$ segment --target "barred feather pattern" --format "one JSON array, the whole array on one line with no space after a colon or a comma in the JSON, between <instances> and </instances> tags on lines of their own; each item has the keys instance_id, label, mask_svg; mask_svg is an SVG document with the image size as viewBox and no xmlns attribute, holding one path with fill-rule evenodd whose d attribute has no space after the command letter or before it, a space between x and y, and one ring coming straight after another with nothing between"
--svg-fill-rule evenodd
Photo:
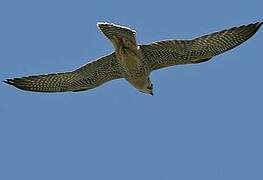
<instances>
[{"instance_id":1,"label":"barred feather pattern","mask_svg":"<svg viewBox=\"0 0 263 180\"><path fill-rule=\"evenodd\" d=\"M255 34L262 24L263 22L258 22L252 24L235 27L221 31L199 37L191 40L168 40L157 42L147 45L141 45L140 47L143 51L145 55L147 61L152 70L159 69L164 67L168 67L174 65L185 64L198 63L203 62L209 60L213 57L231 49L241 44L246 41Z\"/></svg>"},{"instance_id":2,"label":"barred feather pattern","mask_svg":"<svg viewBox=\"0 0 263 180\"><path fill-rule=\"evenodd\" d=\"M133 43L133 44L137 46L136 39L136 31L131 29L127 27L122 26L111 23L98 23L97 25L102 32L109 40L113 41L115 37L119 39L126 39Z\"/></svg>"},{"instance_id":3,"label":"barred feather pattern","mask_svg":"<svg viewBox=\"0 0 263 180\"><path fill-rule=\"evenodd\" d=\"M25 77L11 79L7 79L5 82L23 90L39 92L51 92L80 91L94 88L110 80L121 78L123 77L123 71L121 67L116 60L115 53L113 53L104 57L103 57L96 61L89 63L78 69L74 71L68 72L59 73L42 75L37 75Z\"/></svg>"}]
</instances>

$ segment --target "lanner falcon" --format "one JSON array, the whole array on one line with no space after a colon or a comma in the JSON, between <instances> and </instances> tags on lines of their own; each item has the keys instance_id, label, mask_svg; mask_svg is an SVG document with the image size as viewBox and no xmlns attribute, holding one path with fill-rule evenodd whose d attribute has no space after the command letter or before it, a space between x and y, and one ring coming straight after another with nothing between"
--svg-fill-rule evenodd
<instances>
[{"instance_id":1,"label":"lanner falcon","mask_svg":"<svg viewBox=\"0 0 263 180\"><path fill-rule=\"evenodd\" d=\"M158 69L170 66L184 64L192 64L204 62L209 60L215 56L231 49L239 45L247 40L254 35L263 23L263 22L259 22L232 28L195 38L191 40L166 40L144 45L138 45L136 41L136 31L129 28L111 23L97 23L98 27L106 37L110 40L114 47L115 51L109 54L87 64L73 71L42 75L36 75L25 77L4 80L4 82L23 90L39 92L59 92L74 91L72 92L82 91L94 88L108 81L120 78L124 78L134 87L141 92L153 95L153 86L149 77L151 72Z\"/></svg>"}]
</instances>

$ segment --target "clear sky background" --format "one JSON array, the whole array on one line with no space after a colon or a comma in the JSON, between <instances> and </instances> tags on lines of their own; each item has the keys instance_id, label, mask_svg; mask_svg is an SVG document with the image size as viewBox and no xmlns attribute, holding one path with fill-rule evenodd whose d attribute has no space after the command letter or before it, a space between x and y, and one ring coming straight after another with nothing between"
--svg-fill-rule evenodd
<instances>
[{"instance_id":1,"label":"clear sky background","mask_svg":"<svg viewBox=\"0 0 263 180\"><path fill-rule=\"evenodd\" d=\"M165 69L152 73L151 78L154 85L154 97L139 93L124 80L113 81L93 90L77 93L42 94L21 91L3 83L0 84L0 180L70 180L74 179L81 180L148 180L191 180L195 179L206 180L232 180L263 179L263 97L262 72L263 64L262 54L263 40L263 28L254 37L236 49L216 57L211 61L202 64L179 66ZM163 39L181 39L193 37L235 26L263 20L263 0L237 1L223 0L217 1L207 0L191 1L187 0L181 1L168 0L154 1L121 1L47 0L43 1L29 0L0 0L0 81L8 78L28 75L72 70L113 50L112 46L95 26L98 21L113 22L131 27L137 30L138 43L146 43Z\"/></svg>"}]
</instances>

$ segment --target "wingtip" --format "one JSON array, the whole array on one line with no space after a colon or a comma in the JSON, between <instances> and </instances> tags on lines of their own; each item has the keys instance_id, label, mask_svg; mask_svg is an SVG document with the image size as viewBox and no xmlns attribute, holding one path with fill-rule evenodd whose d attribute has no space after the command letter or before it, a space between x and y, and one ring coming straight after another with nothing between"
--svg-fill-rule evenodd
<instances>
[{"instance_id":1,"label":"wingtip","mask_svg":"<svg viewBox=\"0 0 263 180\"><path fill-rule=\"evenodd\" d=\"M15 79L19 79L19 78L15 78L13 79L7 79L2 81L2 82L15 87L16 88L22 90L27 90L27 91L29 90L24 87L20 85L15 82L17 80Z\"/></svg>"},{"instance_id":2,"label":"wingtip","mask_svg":"<svg viewBox=\"0 0 263 180\"><path fill-rule=\"evenodd\" d=\"M251 23L247 25L243 26L249 28L252 30L253 30L254 33L250 35L254 35L260 28L263 23L263 21L256 21L258 22Z\"/></svg>"},{"instance_id":3,"label":"wingtip","mask_svg":"<svg viewBox=\"0 0 263 180\"><path fill-rule=\"evenodd\" d=\"M11 79L5 79L7 80L3 80L2 82L10 85L13 85L13 80Z\"/></svg>"},{"instance_id":4,"label":"wingtip","mask_svg":"<svg viewBox=\"0 0 263 180\"><path fill-rule=\"evenodd\" d=\"M260 21L256 23L256 25L259 29L263 23L263 21Z\"/></svg>"}]
</instances>

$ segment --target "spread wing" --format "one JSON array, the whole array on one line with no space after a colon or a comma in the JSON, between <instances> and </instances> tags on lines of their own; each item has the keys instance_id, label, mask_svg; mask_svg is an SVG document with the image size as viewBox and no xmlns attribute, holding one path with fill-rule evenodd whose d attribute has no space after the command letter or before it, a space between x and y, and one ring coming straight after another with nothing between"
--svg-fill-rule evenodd
<instances>
[{"instance_id":1,"label":"spread wing","mask_svg":"<svg viewBox=\"0 0 263 180\"><path fill-rule=\"evenodd\" d=\"M136 46L137 48L136 37L136 31L131 29L127 27L122 26L111 23L99 23L97 24L99 28L102 32L113 44L116 43L116 40L121 41L124 39L127 41L128 40L131 44L132 46ZM120 43L122 42L117 42Z\"/></svg>"},{"instance_id":2,"label":"spread wing","mask_svg":"<svg viewBox=\"0 0 263 180\"><path fill-rule=\"evenodd\" d=\"M12 79L8 79L4 82L8 84L12 85L20 89L28 91L43 92L54 92L77 91L81 91L91 89L96 87L108 81L119 78L123 77L122 69L118 64L116 60L115 53L113 53L95 61L91 62L76 70L69 72L41 75L37 75Z\"/></svg>"},{"instance_id":3,"label":"spread wing","mask_svg":"<svg viewBox=\"0 0 263 180\"><path fill-rule=\"evenodd\" d=\"M191 40L170 40L157 42L147 45L141 45L140 47L143 51L146 57L148 63L152 70L154 70L174 65L183 64L200 63L211 59L212 57L222 53L231 49L241 44L247 40L255 34L262 24L263 22L257 22L257 23L235 27L221 31L199 37Z\"/></svg>"}]
</instances>

